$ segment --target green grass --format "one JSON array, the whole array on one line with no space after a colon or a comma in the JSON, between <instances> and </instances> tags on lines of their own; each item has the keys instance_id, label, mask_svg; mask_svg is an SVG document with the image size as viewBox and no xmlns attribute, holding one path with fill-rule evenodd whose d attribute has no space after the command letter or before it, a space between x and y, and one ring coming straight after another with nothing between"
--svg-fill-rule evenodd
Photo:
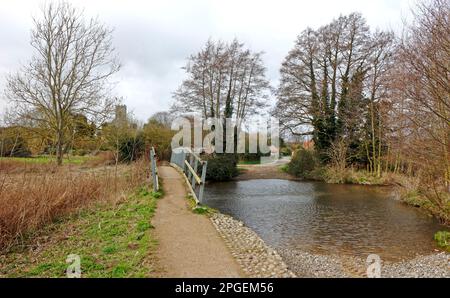
<instances>
[{"instance_id":1,"label":"green grass","mask_svg":"<svg viewBox=\"0 0 450 298\"><path fill-rule=\"evenodd\" d=\"M435 241L437 242L438 246L450 252L450 232L446 231L438 231L434 236Z\"/></svg>"},{"instance_id":2,"label":"green grass","mask_svg":"<svg viewBox=\"0 0 450 298\"><path fill-rule=\"evenodd\" d=\"M197 204L195 200L191 194L190 194L187 196L188 204L193 213L199 214L202 215L209 215L215 213L217 213L217 210L210 207L206 205Z\"/></svg>"},{"instance_id":3,"label":"green grass","mask_svg":"<svg viewBox=\"0 0 450 298\"><path fill-rule=\"evenodd\" d=\"M259 160L251 160L249 161L239 161L238 165L257 165L261 164L261 161Z\"/></svg>"},{"instance_id":4,"label":"green grass","mask_svg":"<svg viewBox=\"0 0 450 298\"><path fill-rule=\"evenodd\" d=\"M5 262L0 268L0 276L15 277L65 277L68 265L66 261L67 256L71 254L79 255L81 259L81 271L82 277L144 277L149 276L154 269L149 259L157 244L150 231L153 227L150 222L156 207L156 197L160 197L160 193L153 193L144 187L126 199L121 203L111 206L99 205L93 210L86 210L73 217L54 225L48 229L50 238L57 238L52 241L37 255L29 251L10 252L3 261L0 257L0 263Z\"/></svg>"},{"instance_id":5,"label":"green grass","mask_svg":"<svg viewBox=\"0 0 450 298\"><path fill-rule=\"evenodd\" d=\"M56 163L56 157L52 156L42 155L44 156L26 157L0 157L0 161L4 160L7 161L11 160L12 161L16 161L20 162L37 164ZM87 156L73 156L67 157L67 156L63 158L63 164L68 164L79 165L84 163L89 160L93 159L95 157Z\"/></svg>"},{"instance_id":6,"label":"green grass","mask_svg":"<svg viewBox=\"0 0 450 298\"><path fill-rule=\"evenodd\" d=\"M287 164L283 165L279 167L280 171L285 173L289 173L289 166L290 165Z\"/></svg>"}]
</instances>

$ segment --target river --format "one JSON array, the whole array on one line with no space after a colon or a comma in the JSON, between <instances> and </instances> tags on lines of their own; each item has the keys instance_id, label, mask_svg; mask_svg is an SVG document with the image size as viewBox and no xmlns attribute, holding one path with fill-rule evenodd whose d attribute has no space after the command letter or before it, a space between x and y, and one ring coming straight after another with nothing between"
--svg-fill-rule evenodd
<instances>
[{"instance_id":1,"label":"river","mask_svg":"<svg viewBox=\"0 0 450 298\"><path fill-rule=\"evenodd\" d=\"M393 261L410 259L417 255L432 253L437 248L432 237L436 231L444 229L436 220L424 214L415 208L392 199L392 189L387 187L376 187L352 185L337 185L318 182L305 182L271 179L263 180L234 181L230 182L208 184L205 189L205 204L242 221L272 247L305 251L313 253L367 257L371 253L379 254L383 259Z\"/></svg>"}]
</instances>

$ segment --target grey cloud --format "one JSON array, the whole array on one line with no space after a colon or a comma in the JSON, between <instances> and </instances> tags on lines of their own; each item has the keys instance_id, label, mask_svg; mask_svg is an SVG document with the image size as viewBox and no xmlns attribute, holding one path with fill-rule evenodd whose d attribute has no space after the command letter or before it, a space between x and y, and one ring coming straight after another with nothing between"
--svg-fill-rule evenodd
<instances>
[{"instance_id":1,"label":"grey cloud","mask_svg":"<svg viewBox=\"0 0 450 298\"><path fill-rule=\"evenodd\" d=\"M154 112L168 109L171 103L171 94L178 87L185 75L180 68L184 65L187 57L200 49L208 38L228 40L236 37L247 44L253 51L265 51L263 58L267 67L267 74L273 86L277 85L279 67L283 59L293 45L296 35L309 25L315 26L329 22L331 18L353 10L362 11L372 26L382 26L396 21L410 0L391 1L385 0L376 2L353 0L341 4L336 1L317 0L313 2L295 1L266 2L230 0L226 2L199 1L103 1L71 0L77 7L85 7L86 16L98 16L101 21L114 29L114 43L123 67L114 78L118 83L114 91L116 95L125 97L125 102L140 120L145 120ZM10 0L0 3L0 72L0 90L4 89L6 73L16 70L31 57L32 51L29 41L31 25L31 15L38 15L38 4L34 1L17 2ZM0 112L7 106L0 95Z\"/></svg>"}]
</instances>

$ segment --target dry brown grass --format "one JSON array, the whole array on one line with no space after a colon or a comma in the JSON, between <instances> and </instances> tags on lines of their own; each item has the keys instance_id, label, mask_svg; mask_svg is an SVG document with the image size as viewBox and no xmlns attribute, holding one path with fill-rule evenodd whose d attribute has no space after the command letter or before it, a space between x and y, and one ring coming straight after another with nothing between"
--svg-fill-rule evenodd
<instances>
[{"instance_id":1,"label":"dry brown grass","mask_svg":"<svg viewBox=\"0 0 450 298\"><path fill-rule=\"evenodd\" d=\"M86 166L93 167L101 166L114 165L116 161L116 155L114 152L110 151L101 151L92 159L86 162Z\"/></svg>"},{"instance_id":2,"label":"dry brown grass","mask_svg":"<svg viewBox=\"0 0 450 298\"><path fill-rule=\"evenodd\" d=\"M0 252L6 251L14 245L20 243L25 237L30 235L46 224L56 220L80 209L89 207L92 203L112 200L140 185L145 181L147 175L145 164L140 162L127 166L96 168L92 171L82 171L77 168L67 166L59 168L50 168L46 165L34 165L18 173L17 165L2 162L0 169Z\"/></svg>"},{"instance_id":3,"label":"dry brown grass","mask_svg":"<svg viewBox=\"0 0 450 298\"><path fill-rule=\"evenodd\" d=\"M36 173L41 173L56 172L57 168L56 164L52 163L33 163L25 162L14 160L0 160L0 174L13 174ZM65 166L66 168L72 166Z\"/></svg>"}]
</instances>

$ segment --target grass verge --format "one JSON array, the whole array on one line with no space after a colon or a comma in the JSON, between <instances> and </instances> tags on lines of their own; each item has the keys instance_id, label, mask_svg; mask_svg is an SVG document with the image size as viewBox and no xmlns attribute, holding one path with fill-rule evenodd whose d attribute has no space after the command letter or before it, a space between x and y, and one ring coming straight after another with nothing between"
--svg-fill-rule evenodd
<instances>
[{"instance_id":1,"label":"grass verge","mask_svg":"<svg viewBox=\"0 0 450 298\"><path fill-rule=\"evenodd\" d=\"M66 260L71 253L80 256L82 277L143 277L150 276L155 270L152 260L152 254L157 244L150 231L153 227L150 222L156 208L156 198L161 196L161 193L152 193L146 188L141 188L137 192L113 205L103 203L90 210L85 210L60 222L49 225L42 233L40 239L35 239L34 245L14 251L0 257L0 276L11 277L65 277L67 265ZM48 239L43 244L39 244L42 239Z\"/></svg>"},{"instance_id":2,"label":"grass verge","mask_svg":"<svg viewBox=\"0 0 450 298\"><path fill-rule=\"evenodd\" d=\"M190 193L187 197L189 207L192 211L193 213L200 214L208 215L219 212L217 210L202 204L197 204L195 200L191 194Z\"/></svg>"},{"instance_id":3,"label":"grass verge","mask_svg":"<svg viewBox=\"0 0 450 298\"><path fill-rule=\"evenodd\" d=\"M260 165L261 163L261 161L259 160L241 160L243 161L239 161L238 165Z\"/></svg>"}]
</instances>

